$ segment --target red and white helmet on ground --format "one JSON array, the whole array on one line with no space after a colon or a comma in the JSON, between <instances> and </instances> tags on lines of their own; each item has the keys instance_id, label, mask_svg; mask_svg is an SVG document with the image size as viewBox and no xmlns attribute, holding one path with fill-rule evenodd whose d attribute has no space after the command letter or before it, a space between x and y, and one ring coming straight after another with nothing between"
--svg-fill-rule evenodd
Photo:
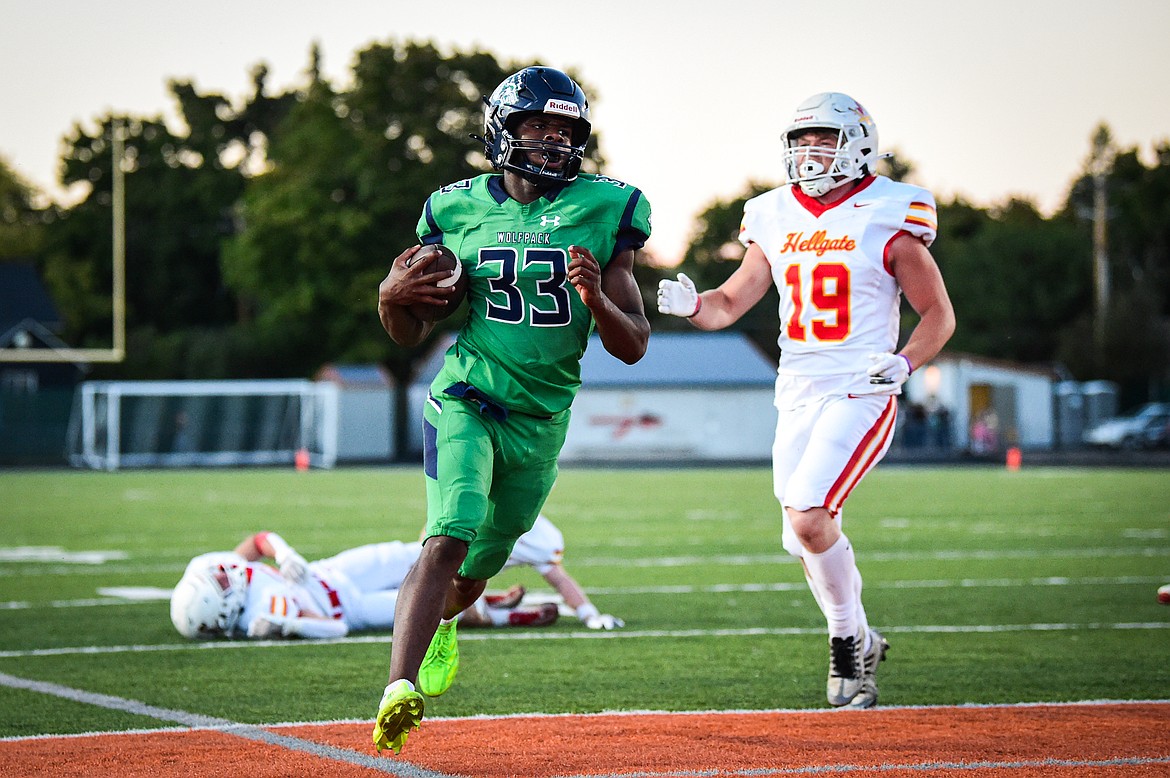
<instances>
[{"instance_id":1,"label":"red and white helmet on ground","mask_svg":"<svg viewBox=\"0 0 1170 778\"><path fill-rule=\"evenodd\" d=\"M878 153L878 139L876 126L872 118L862 105L847 95L835 92L824 92L809 97L798 106L791 122L784 132L784 159L789 182L798 183L806 195L818 197L845 183L874 173L877 160L883 156ZM831 151L832 161L828 168L798 151L794 141L803 132L812 129L827 129L836 131L838 135L836 147Z\"/></svg>"},{"instance_id":2,"label":"red and white helmet on ground","mask_svg":"<svg viewBox=\"0 0 1170 778\"><path fill-rule=\"evenodd\" d=\"M180 634L189 639L204 639L230 634L237 624L245 603L248 582L246 562L241 556L238 563L223 562L196 569L188 569L173 591L170 603L170 612L172 623Z\"/></svg>"}]
</instances>

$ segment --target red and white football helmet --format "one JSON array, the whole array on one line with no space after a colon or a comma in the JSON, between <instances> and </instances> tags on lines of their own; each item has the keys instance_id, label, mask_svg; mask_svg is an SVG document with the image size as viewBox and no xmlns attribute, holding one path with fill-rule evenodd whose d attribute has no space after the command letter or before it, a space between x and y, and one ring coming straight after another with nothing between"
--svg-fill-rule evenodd
<instances>
[{"instance_id":1,"label":"red and white football helmet","mask_svg":"<svg viewBox=\"0 0 1170 778\"><path fill-rule=\"evenodd\" d=\"M245 603L248 583L247 563L242 556L237 563L223 561L196 569L188 569L171 594L170 611L172 623L180 634L189 639L203 639L230 634L236 627Z\"/></svg>"},{"instance_id":2,"label":"red and white football helmet","mask_svg":"<svg viewBox=\"0 0 1170 778\"><path fill-rule=\"evenodd\" d=\"M798 184L807 196L819 197L848 182L874 173L877 160L886 155L879 154L877 130L873 119L857 101L845 94L825 91L809 97L798 106L791 122L784 132L784 160L789 181ZM825 156L830 156L832 161L827 168L819 162L809 159L806 151L795 146L794 138L808 129L828 129L837 131L838 137L836 148L826 150Z\"/></svg>"}]
</instances>

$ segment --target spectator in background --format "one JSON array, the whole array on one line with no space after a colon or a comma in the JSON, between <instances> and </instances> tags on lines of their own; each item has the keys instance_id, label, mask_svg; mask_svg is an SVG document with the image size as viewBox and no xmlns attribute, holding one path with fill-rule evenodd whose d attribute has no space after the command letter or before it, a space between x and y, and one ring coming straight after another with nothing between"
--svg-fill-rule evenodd
<instances>
[{"instance_id":1,"label":"spectator in background","mask_svg":"<svg viewBox=\"0 0 1170 778\"><path fill-rule=\"evenodd\" d=\"M993 410L988 409L977 414L970 431L970 448L972 453L977 456L986 456L995 454L999 449L998 417Z\"/></svg>"},{"instance_id":2,"label":"spectator in background","mask_svg":"<svg viewBox=\"0 0 1170 778\"><path fill-rule=\"evenodd\" d=\"M945 406L940 405L931 416L931 434L933 445L943 451L950 451L953 444L951 428L951 415L949 409Z\"/></svg>"},{"instance_id":3,"label":"spectator in background","mask_svg":"<svg viewBox=\"0 0 1170 778\"><path fill-rule=\"evenodd\" d=\"M920 449L926 446L928 433L927 424L927 414L925 408L920 403L910 403L908 407L907 420L903 428L903 445L909 449Z\"/></svg>"}]
</instances>

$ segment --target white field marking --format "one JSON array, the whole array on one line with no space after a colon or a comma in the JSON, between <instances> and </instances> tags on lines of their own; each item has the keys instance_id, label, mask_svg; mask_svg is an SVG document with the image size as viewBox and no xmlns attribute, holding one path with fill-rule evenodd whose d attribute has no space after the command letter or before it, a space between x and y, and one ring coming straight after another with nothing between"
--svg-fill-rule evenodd
<instances>
[{"instance_id":1,"label":"white field marking","mask_svg":"<svg viewBox=\"0 0 1170 778\"><path fill-rule=\"evenodd\" d=\"M1079 548L1039 550L1028 548L989 551L977 550L954 550L899 552L861 552L857 558L864 563L879 562L954 561L976 560L980 561L1053 559L1154 558L1170 557L1170 546L1145 546L1124 548ZM684 567L706 565L735 566L756 566L768 564L794 565L799 562L785 552L764 554L694 555L628 558L593 556L573 556L567 563L572 567L606 567L633 568ZM56 565L23 564L18 567L5 566L0 558L0 577L13 576L21 577L67 575L134 575L150 573L168 573L180 577L188 559L178 563L161 563L119 564L85 567L71 567Z\"/></svg>"},{"instance_id":2,"label":"white field marking","mask_svg":"<svg viewBox=\"0 0 1170 778\"><path fill-rule=\"evenodd\" d=\"M391 761L294 737L275 734L259 727L158 708L141 703L0 674L0 684L58 695L72 700L174 720L157 714L170 714L203 721L185 728L166 728L68 734L3 737L0 742L16 742L36 740L68 740L102 735L111 737L199 730L213 730L342 762L367 766L385 773L413 778L457 778L423 769L399 759ZM720 775L735 776L871 774L898 771L956 771L1030 769L1050 767L1071 768L1136 766L1170 764L1170 757L1118 756L1102 760L1074 759L947 761L885 763L874 765L820 765L786 768L749 768L731 771L718 771ZM772 709L765 710L653 711L604 711L596 713L531 713L458 717L433 717L430 721L462 721L661 716L699 716L801 714L836 715L839 711L828 709ZM969 704L945 706L884 706L881 710L927 710L944 714L948 711L979 709L1005 710L1056 707L1098 707L1106 705L1167 705L1170 700L1097 700L1078 702L995 704ZM561 778L697 778L714 775L712 771L673 770L655 772L591 773L557 776ZM316 727L326 725L369 725L369 719L310 722L291 722L268 724L272 728Z\"/></svg>"},{"instance_id":3,"label":"white field marking","mask_svg":"<svg viewBox=\"0 0 1170 778\"><path fill-rule=\"evenodd\" d=\"M1076 768L1170 764L1170 757L1148 758L1144 756L1103 760L1070 760L1056 759L999 761L886 763L875 765L821 765L787 768L747 768L739 770L679 770L648 772L592 773L556 776L556 778L704 778L712 776L753 776L816 775L869 775L897 771L934 771L939 770L968 771L994 769Z\"/></svg>"},{"instance_id":4,"label":"white field marking","mask_svg":"<svg viewBox=\"0 0 1170 778\"><path fill-rule=\"evenodd\" d=\"M974 560L978 561L1101 558L1145 558L1170 556L1170 546L1162 547L1143 546L1134 548L1080 548L1040 550L1029 548L987 551L977 550L946 550L919 552L858 552L858 562L877 562L952 561ZM572 567L618 567L627 568L682 567L714 564L724 566L752 566L764 564L797 564L797 560L785 553L771 554L701 556L697 555L671 556L627 559L611 557L571 557L565 564Z\"/></svg>"},{"instance_id":5,"label":"white field marking","mask_svg":"<svg viewBox=\"0 0 1170 778\"><path fill-rule=\"evenodd\" d=\"M169 588L142 586L120 586L118 587L99 587L96 592L104 597L119 598L123 600L140 601L157 601L161 600L169 601L174 589Z\"/></svg>"},{"instance_id":6,"label":"white field marking","mask_svg":"<svg viewBox=\"0 0 1170 778\"><path fill-rule=\"evenodd\" d=\"M910 580L866 583L867 589L911 590L916 589L976 588L982 587L999 588L1137 585L1161 584L1167 580L1165 576L1133 576L1073 578L1058 576L1027 579L960 579ZM731 584L638 586L634 587L590 587L590 593L596 595L666 594L804 592L808 585L802 581ZM104 587L96 590L106 598L91 598L33 603L25 601L0 602L0 610L23 610L45 608L87 607L155 602L168 600L171 590L158 587ZM526 594L525 602L532 604L559 601L551 592L536 590Z\"/></svg>"},{"instance_id":7,"label":"white field marking","mask_svg":"<svg viewBox=\"0 0 1170 778\"><path fill-rule=\"evenodd\" d=\"M112 560L123 560L128 558L128 554L123 551L104 550L92 551L68 551L59 546L20 546L18 547L0 547L0 562L44 562L95 565L100 565Z\"/></svg>"},{"instance_id":8,"label":"white field marking","mask_svg":"<svg viewBox=\"0 0 1170 778\"><path fill-rule=\"evenodd\" d=\"M633 710L601 710L594 712L520 712L516 714L475 714L468 716L427 716L427 722L471 722L533 720L537 718L597 718L650 716L742 716L788 714L805 714L817 716L833 716L842 714L840 710L833 708L728 708L717 710L658 710L644 708ZM1105 705L1170 705L1170 697L1163 700L1083 700L1047 702L965 702L954 705L883 705L873 710L922 710L944 712L955 710L1018 710L1032 708L1099 708ZM65 738L90 737L97 735L155 735L161 732L181 732L198 728L176 727L161 727L152 729L124 729L105 731L77 732L61 735L11 735L0 738L0 742L29 741L54 741ZM318 721L278 722L266 723L264 727L286 729L295 729L299 727L330 727L334 725L371 724L370 718L327 718Z\"/></svg>"},{"instance_id":9,"label":"white field marking","mask_svg":"<svg viewBox=\"0 0 1170 778\"><path fill-rule=\"evenodd\" d=\"M644 709L607 710L596 712L528 712L504 714L475 714L467 716L427 716L426 722L503 721L518 720L596 718L658 716L681 717L695 717L791 714L801 714L830 716L839 715L841 711L831 708L775 708L771 709L714 709L685 711ZM1145 700L1123 699L1099 699L1075 701L1042 701L1011 703L963 703L955 705L881 705L876 711L925 711L940 712L974 710L1018 710L1022 709L1152 705L1163 706L1170 705L1170 698ZM142 735L212 729L217 727L190 726L186 727L167 727L57 734L20 735L0 737L0 742L14 742L34 740L76 739L101 735ZM269 728L291 729L305 727L364 725L372 723L370 718L274 722L264 724Z\"/></svg>"},{"instance_id":10,"label":"white field marking","mask_svg":"<svg viewBox=\"0 0 1170 778\"><path fill-rule=\"evenodd\" d=\"M789 636L823 636L826 628L771 628L759 627L734 629L635 630L624 629L611 631L579 630L562 632L542 630L522 631L496 630L470 631L459 635L460 642L477 641L607 640L653 638ZM11 650L0 651L0 659L55 656L92 655L170 651L193 651L265 648L290 648L331 644L389 644L391 636L383 634L316 640L230 640L147 645L89 646ZM1137 631L1170 630L1170 621L1165 622L1091 623L1045 623L994 625L940 625L882 626L884 634L950 634L1038 632L1117 631Z\"/></svg>"},{"instance_id":11,"label":"white field marking","mask_svg":"<svg viewBox=\"0 0 1170 778\"><path fill-rule=\"evenodd\" d=\"M898 590L964 588L1013 588L1047 586L1058 587L1075 586L1146 585L1166 582L1166 576L1135 576L1075 578L1052 576L1027 579L965 579L901 580L866 583L866 589L891 589ZM590 594L620 595L637 594L749 593L756 592L802 592L807 590L807 583L803 581L739 584L677 585L634 587L589 587Z\"/></svg>"},{"instance_id":12,"label":"white field marking","mask_svg":"<svg viewBox=\"0 0 1170 778\"><path fill-rule=\"evenodd\" d=\"M0 685L35 692L95 706L177 723L185 727L213 730L245 739L306 753L316 757L366 767L383 773L410 778L447 778L445 774L429 771L398 759L393 760L272 732L259 726L240 723L225 719L172 709L161 708L136 700L91 692L51 683L25 679L0 672Z\"/></svg>"}]
</instances>

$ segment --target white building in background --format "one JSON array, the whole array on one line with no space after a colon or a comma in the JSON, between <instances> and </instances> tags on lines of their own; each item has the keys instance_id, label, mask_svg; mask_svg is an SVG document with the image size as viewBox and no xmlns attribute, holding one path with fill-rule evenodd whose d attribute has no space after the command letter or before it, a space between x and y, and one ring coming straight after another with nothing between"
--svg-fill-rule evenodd
<instances>
[{"instance_id":1,"label":"white building in background","mask_svg":"<svg viewBox=\"0 0 1170 778\"><path fill-rule=\"evenodd\" d=\"M405 446L396 446L396 385L383 368L371 365L326 365L314 380L256 381L85 382L79 386L67 437L71 464L95 468L220 466L293 464L326 467L348 463L422 460L422 411L431 382L453 337L448 335L423 362L407 392ZM777 416L773 403L776 364L740 333L655 333L642 360L629 366L610 356L594 336L582 362L582 385L574 406L561 461L567 464L662 463L761 463L769 461ZM900 405L899 427L889 459L948 456L965 452L995 457L1010 447L1035 450L1080 447L1082 433L1116 411L1116 387L1108 382L1059 381L1053 371L959 354L944 354L909 377Z\"/></svg>"},{"instance_id":2,"label":"white building in background","mask_svg":"<svg viewBox=\"0 0 1170 778\"><path fill-rule=\"evenodd\" d=\"M560 461L566 463L677 460L697 462L764 461L770 459L776 419L773 403L775 363L756 349L749 339L739 333L652 334L646 355L635 365L627 365L607 354L598 337L594 335L582 361L582 386L572 408L572 417ZM438 344L432 356L422 364L409 390L409 453L422 454L422 409L431 380L437 373L450 338Z\"/></svg>"},{"instance_id":3,"label":"white building in background","mask_svg":"<svg viewBox=\"0 0 1170 778\"><path fill-rule=\"evenodd\" d=\"M582 386L575 402L561 461L567 464L676 461L696 463L769 462L777 417L773 402L776 364L742 334L733 332L653 333L646 355L635 365L626 365L608 354L595 335L582 362ZM956 353L944 353L912 375L904 388L899 415L899 431L889 459L915 455L917 446L928 456L967 452L994 455L1009 447L1037 450L1081 447L1080 433L1108 414L1112 406L1101 398L1103 382L1061 382L1054 370ZM422 408L430 384L453 337L448 335L421 366L408 391L408 444L402 454L422 458Z\"/></svg>"},{"instance_id":4,"label":"white building in background","mask_svg":"<svg viewBox=\"0 0 1170 778\"><path fill-rule=\"evenodd\" d=\"M962 354L943 353L921 370L916 370L904 387L904 402L921 406L932 417L944 409L951 425L950 441L955 449L987 453L1010 447L1029 449L1052 449L1058 445L1079 446L1081 429L1091 425L1098 419L1085 417L1086 413L1094 416L1099 403L1083 401L1100 382L1081 383L1060 381L1054 370Z\"/></svg>"},{"instance_id":5,"label":"white building in background","mask_svg":"<svg viewBox=\"0 0 1170 778\"><path fill-rule=\"evenodd\" d=\"M646 355L634 365L626 365L609 354L595 337L582 362L582 387L576 400L561 460L567 463L581 462L678 460L695 462L758 461L770 459L777 414L773 403L776 365L740 333L666 333L652 335Z\"/></svg>"},{"instance_id":6,"label":"white building in background","mask_svg":"<svg viewBox=\"0 0 1170 778\"><path fill-rule=\"evenodd\" d=\"M380 462L391 461L396 457L394 392L396 387L394 379L383 366L371 364L329 364L322 367L314 377L314 381L334 384L337 388L338 400L337 461L345 463L354 462Z\"/></svg>"}]
</instances>

